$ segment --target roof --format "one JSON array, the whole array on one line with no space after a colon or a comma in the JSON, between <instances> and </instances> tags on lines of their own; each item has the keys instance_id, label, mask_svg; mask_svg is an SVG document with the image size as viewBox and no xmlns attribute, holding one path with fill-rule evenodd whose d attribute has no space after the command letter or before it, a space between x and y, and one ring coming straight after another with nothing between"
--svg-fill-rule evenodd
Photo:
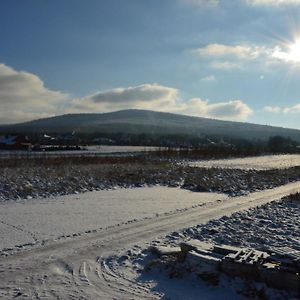
<instances>
[{"instance_id":1,"label":"roof","mask_svg":"<svg viewBox=\"0 0 300 300\"><path fill-rule=\"evenodd\" d=\"M16 142L16 140L17 136L0 136L0 144L10 145L14 145Z\"/></svg>"}]
</instances>

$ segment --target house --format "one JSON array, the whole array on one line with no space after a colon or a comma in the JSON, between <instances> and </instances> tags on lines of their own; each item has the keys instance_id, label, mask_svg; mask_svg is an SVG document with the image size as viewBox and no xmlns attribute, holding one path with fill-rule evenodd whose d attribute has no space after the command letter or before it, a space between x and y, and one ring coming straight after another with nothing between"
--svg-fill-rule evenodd
<instances>
[{"instance_id":1,"label":"house","mask_svg":"<svg viewBox=\"0 0 300 300\"><path fill-rule=\"evenodd\" d=\"M4 136L0 136L0 149L5 150L29 150L32 146L27 136L19 135L2 135Z\"/></svg>"}]
</instances>

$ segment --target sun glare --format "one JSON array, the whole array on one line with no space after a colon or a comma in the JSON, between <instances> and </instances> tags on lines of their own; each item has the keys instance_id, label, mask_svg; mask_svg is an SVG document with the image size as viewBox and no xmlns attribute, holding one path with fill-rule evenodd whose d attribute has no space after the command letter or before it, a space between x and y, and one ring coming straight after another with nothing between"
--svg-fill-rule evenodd
<instances>
[{"instance_id":1,"label":"sun glare","mask_svg":"<svg viewBox=\"0 0 300 300\"><path fill-rule=\"evenodd\" d=\"M286 61L286 62L295 63L295 64L300 63L300 38L296 38L292 43L290 42L286 42L282 44L282 47L277 47L277 49L273 52L272 56L279 59Z\"/></svg>"},{"instance_id":2,"label":"sun glare","mask_svg":"<svg viewBox=\"0 0 300 300\"><path fill-rule=\"evenodd\" d=\"M300 39L297 39L294 43L289 46L289 52L287 53L290 58L290 60L296 62L300 62Z\"/></svg>"}]
</instances>

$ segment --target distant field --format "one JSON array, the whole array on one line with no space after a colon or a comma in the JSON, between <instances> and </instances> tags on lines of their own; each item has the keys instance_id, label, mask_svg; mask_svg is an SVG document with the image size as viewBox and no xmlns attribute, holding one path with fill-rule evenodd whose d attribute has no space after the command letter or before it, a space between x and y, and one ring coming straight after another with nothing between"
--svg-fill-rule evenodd
<instances>
[{"instance_id":1,"label":"distant field","mask_svg":"<svg viewBox=\"0 0 300 300\"><path fill-rule=\"evenodd\" d=\"M118 153L123 152L121 153L132 152L138 152L151 151L155 151L159 148L158 147L144 146L114 146L104 145L102 146L90 146L88 147L88 151L94 151L98 153Z\"/></svg>"},{"instance_id":2,"label":"distant field","mask_svg":"<svg viewBox=\"0 0 300 300\"><path fill-rule=\"evenodd\" d=\"M252 157L233 159L212 160L208 161L198 161L190 163L189 165L195 167L219 168L238 169L253 169L260 170L281 169L288 168L298 166L300 166L300 155L270 155L268 156Z\"/></svg>"},{"instance_id":3,"label":"distant field","mask_svg":"<svg viewBox=\"0 0 300 300\"><path fill-rule=\"evenodd\" d=\"M66 156L101 156L105 155L124 154L122 155L133 153L151 151L155 151L159 148L155 147L145 146L114 146L105 145L101 146L90 146L86 147L86 150L61 151L44 151L39 152L31 151L6 151L4 150L0 151L0 158L28 157L46 157L51 156L55 157Z\"/></svg>"}]
</instances>

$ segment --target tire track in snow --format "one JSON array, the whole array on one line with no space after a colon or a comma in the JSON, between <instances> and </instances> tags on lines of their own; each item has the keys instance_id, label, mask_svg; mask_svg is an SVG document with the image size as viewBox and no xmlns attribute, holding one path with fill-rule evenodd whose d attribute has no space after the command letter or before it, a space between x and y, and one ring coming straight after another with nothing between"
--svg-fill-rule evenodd
<instances>
[{"instance_id":1,"label":"tire track in snow","mask_svg":"<svg viewBox=\"0 0 300 300\"><path fill-rule=\"evenodd\" d=\"M18 290L18 299L28 299L28 294L33 299L39 299L43 297L50 299L149 299L159 299L158 295L147 292L147 286L133 282L112 268L111 257L119 253L121 249L126 249L140 242L146 242L170 232L195 225L239 211L267 203L292 193L300 192L300 181L282 187L255 193L242 197L230 198L225 201L217 202L213 205L192 208L186 211L160 216L154 219L148 219L134 223L126 224L116 228L107 229L92 235L50 244L41 248L19 253L5 258L0 258L0 290L5 292L2 299L12 299Z\"/></svg>"}]
</instances>

